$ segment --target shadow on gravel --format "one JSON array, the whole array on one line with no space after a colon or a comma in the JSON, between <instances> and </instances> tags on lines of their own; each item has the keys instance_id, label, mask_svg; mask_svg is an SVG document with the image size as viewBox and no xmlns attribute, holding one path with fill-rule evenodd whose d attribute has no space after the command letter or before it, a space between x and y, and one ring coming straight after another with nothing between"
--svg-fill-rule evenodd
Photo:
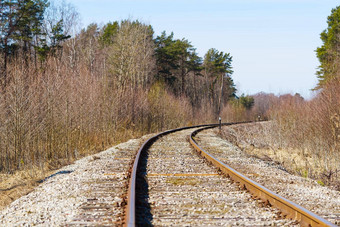
<instances>
[{"instance_id":1,"label":"shadow on gravel","mask_svg":"<svg viewBox=\"0 0 340 227\"><path fill-rule=\"evenodd\" d=\"M38 181L38 183L42 183L47 180L57 175L64 174L68 174L74 172L72 171L67 171L63 170L65 171L60 171L49 176L43 179Z\"/></svg>"},{"instance_id":2,"label":"shadow on gravel","mask_svg":"<svg viewBox=\"0 0 340 227\"><path fill-rule=\"evenodd\" d=\"M146 176L146 168L147 166L148 152L143 151L141 155L139 164L137 170L137 176L136 183L139 187L136 188L136 225L139 226L152 226L151 222L152 224L153 217L151 213L151 207L149 203L149 187L148 182Z\"/></svg>"}]
</instances>

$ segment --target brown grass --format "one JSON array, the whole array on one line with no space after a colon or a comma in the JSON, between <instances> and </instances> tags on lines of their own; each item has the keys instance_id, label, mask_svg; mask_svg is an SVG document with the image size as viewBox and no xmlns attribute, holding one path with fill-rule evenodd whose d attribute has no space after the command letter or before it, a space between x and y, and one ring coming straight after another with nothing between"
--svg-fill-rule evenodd
<instances>
[{"instance_id":1,"label":"brown grass","mask_svg":"<svg viewBox=\"0 0 340 227\"><path fill-rule=\"evenodd\" d=\"M15 174L0 174L0 211L12 202L20 197L29 193L34 190L35 187L39 185L39 181L40 181L53 174L54 170L45 169L44 171L39 168L34 168L20 171L16 171Z\"/></svg>"},{"instance_id":2,"label":"brown grass","mask_svg":"<svg viewBox=\"0 0 340 227\"><path fill-rule=\"evenodd\" d=\"M274 162L280 165L290 173L318 180L321 184L325 184L334 187L338 190L339 181L337 173L334 173L330 176L325 174L324 159L321 159L313 150L309 150L303 147L299 148L281 145L285 142L277 140L277 135L273 132L273 128L275 128L275 122L262 122L258 123L243 125L238 125L227 127L222 131L221 136L234 144L251 156L261 159L265 161ZM336 166L332 166L332 168L336 168Z\"/></svg>"}]
</instances>

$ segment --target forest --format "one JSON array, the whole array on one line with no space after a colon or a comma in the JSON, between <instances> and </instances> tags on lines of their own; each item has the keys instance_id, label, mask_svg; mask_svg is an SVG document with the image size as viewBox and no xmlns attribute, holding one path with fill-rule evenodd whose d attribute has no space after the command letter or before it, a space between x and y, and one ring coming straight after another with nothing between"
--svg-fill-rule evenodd
<instances>
[{"instance_id":1,"label":"forest","mask_svg":"<svg viewBox=\"0 0 340 227\"><path fill-rule=\"evenodd\" d=\"M32 169L54 169L67 164L86 155L101 151L115 144L143 135L181 126L217 122L218 117L227 122L262 119L272 121L270 135L278 141L280 148L291 147L303 150L320 162L321 167L325 173L332 174L338 171L340 144L340 60L340 7L334 8L327 20L328 26L321 34L323 45L316 50L320 65L317 74L320 83L314 89L318 92L312 100L306 100L298 94L277 95L262 93L237 96L237 90L233 80L232 54L225 50L209 49L203 57L199 56L190 41L184 38L176 39L174 33L165 31L160 34L155 34L152 26L141 21L129 19L109 22L105 25L91 24L79 30L79 15L73 6L65 2L50 2L46 0L0 0L0 173L14 173L19 170Z\"/></svg>"},{"instance_id":2,"label":"forest","mask_svg":"<svg viewBox=\"0 0 340 227\"><path fill-rule=\"evenodd\" d=\"M154 34L152 26L137 20L126 20L110 22L102 26L94 23L78 31L79 15L73 6L64 2L56 3L45 0L21 0L15 1L3 0L0 5L1 13L0 67L1 71L0 104L0 171L10 173L27 168L55 168L73 161L85 155L100 151L114 144L145 134L181 126L209 122L216 122L219 116L228 115L228 120L232 121L250 117L248 113L255 101L249 96L236 97L236 88L232 79L232 54L212 48L207 51L203 58L197 55L195 49L187 39L175 39L173 33Z\"/></svg>"}]
</instances>

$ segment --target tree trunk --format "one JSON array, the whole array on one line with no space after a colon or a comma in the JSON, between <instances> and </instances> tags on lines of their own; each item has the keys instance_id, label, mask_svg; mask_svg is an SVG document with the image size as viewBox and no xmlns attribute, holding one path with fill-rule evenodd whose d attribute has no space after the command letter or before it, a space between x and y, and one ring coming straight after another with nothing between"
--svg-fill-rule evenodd
<instances>
[{"instance_id":1,"label":"tree trunk","mask_svg":"<svg viewBox=\"0 0 340 227\"><path fill-rule=\"evenodd\" d=\"M185 72L184 61L182 57L181 62L182 60L181 65L181 95L184 95L185 91Z\"/></svg>"}]
</instances>

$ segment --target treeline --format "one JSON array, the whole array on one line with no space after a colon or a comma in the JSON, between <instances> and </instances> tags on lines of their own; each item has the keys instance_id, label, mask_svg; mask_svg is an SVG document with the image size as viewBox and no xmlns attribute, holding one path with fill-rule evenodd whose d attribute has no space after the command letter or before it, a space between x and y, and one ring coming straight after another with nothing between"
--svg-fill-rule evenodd
<instances>
[{"instance_id":1,"label":"treeline","mask_svg":"<svg viewBox=\"0 0 340 227\"><path fill-rule=\"evenodd\" d=\"M340 157L339 159L340 147L340 84L340 80L336 79L329 83L327 87L323 87L314 98L310 100L306 100L298 94L293 95L288 94L277 96L273 94L260 93L253 96L255 103L254 108L251 110L260 115L265 119L270 119L272 123L263 128L263 134L267 137L265 141L269 142L268 147L275 152L279 150L293 151L302 155L305 164L302 169L296 171L305 176L313 177L317 179L322 179L323 183L335 185L339 188L340 182L336 176L339 171Z\"/></svg>"},{"instance_id":2,"label":"treeline","mask_svg":"<svg viewBox=\"0 0 340 227\"><path fill-rule=\"evenodd\" d=\"M314 169L307 165L305 170L309 176L315 176L318 178L325 179L327 183L336 184L340 189L340 181L335 177L339 171L340 157L340 60L340 5L332 10L331 14L327 19L328 26L321 34L321 38L323 45L316 50L317 56L320 62L320 66L317 72L319 83L314 89L318 93L310 100L305 100L299 95L288 95L276 96L272 94L267 94L261 93L254 96L255 102L254 111L273 120L272 131L271 135L276 143L278 149L294 148L301 151L307 159L313 160L318 168Z\"/></svg>"},{"instance_id":3,"label":"treeline","mask_svg":"<svg viewBox=\"0 0 340 227\"><path fill-rule=\"evenodd\" d=\"M79 15L70 4L62 3L52 3L45 0L1 0L0 5L0 64L1 68L0 105L0 172L11 172L25 168L54 168L67 163L84 155L99 151L113 144L148 133L196 123L215 122L218 116L230 120L251 117L248 113L254 101L251 97L243 96L239 99L235 95L236 89L232 79L232 55L211 48L202 59L188 40L174 38L174 33L155 35L152 26L138 21L126 20L107 23L103 28L94 23L76 33Z\"/></svg>"}]
</instances>

